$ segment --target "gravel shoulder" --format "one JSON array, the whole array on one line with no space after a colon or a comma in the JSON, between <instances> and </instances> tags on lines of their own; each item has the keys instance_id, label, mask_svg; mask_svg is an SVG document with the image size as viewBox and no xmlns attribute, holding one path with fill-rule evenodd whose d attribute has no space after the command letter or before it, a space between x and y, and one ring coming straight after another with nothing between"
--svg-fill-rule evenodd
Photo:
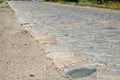
<instances>
[{"instance_id":1,"label":"gravel shoulder","mask_svg":"<svg viewBox=\"0 0 120 80\"><path fill-rule=\"evenodd\" d=\"M0 80L65 80L58 72L58 71L53 68L55 67L52 67L51 61L46 59L45 56L46 53L39 47L38 46L37 42L35 42L31 36L25 31L22 29L21 25L16 22L17 19L15 15L14 14L13 10L12 10L7 6L9 5L4 4L0 4Z\"/></svg>"}]
</instances>

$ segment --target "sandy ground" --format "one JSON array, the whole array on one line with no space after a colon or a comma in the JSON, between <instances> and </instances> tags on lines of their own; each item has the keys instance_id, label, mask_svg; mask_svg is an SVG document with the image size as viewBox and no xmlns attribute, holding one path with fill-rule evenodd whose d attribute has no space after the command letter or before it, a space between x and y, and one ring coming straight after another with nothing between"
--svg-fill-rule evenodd
<instances>
[{"instance_id":1,"label":"sandy ground","mask_svg":"<svg viewBox=\"0 0 120 80\"><path fill-rule=\"evenodd\" d=\"M15 14L14 16L14 12L7 6L9 5L0 4L0 80L65 80L53 66L51 61L46 59L45 57L46 53L39 47L38 46L37 42L33 40L33 39L27 32L22 29L21 25L20 25L15 21L17 20Z\"/></svg>"}]
</instances>

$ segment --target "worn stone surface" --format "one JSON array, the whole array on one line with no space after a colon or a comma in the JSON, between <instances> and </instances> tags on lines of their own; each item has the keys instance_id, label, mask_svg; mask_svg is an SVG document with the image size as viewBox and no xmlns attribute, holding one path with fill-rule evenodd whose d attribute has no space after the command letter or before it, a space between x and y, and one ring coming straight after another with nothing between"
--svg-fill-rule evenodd
<instances>
[{"instance_id":1,"label":"worn stone surface","mask_svg":"<svg viewBox=\"0 0 120 80\"><path fill-rule=\"evenodd\" d=\"M53 59L60 58L66 58L73 57L73 54L68 52L53 52L55 53L50 53L46 55L48 59L49 58Z\"/></svg>"},{"instance_id":2,"label":"worn stone surface","mask_svg":"<svg viewBox=\"0 0 120 80\"><path fill-rule=\"evenodd\" d=\"M57 46L59 45L52 45L52 46L45 48L44 48L46 53L55 53L56 51L56 53L60 52L67 53L72 53L71 50L72 49L69 49L65 46L61 45Z\"/></svg>"},{"instance_id":3,"label":"worn stone surface","mask_svg":"<svg viewBox=\"0 0 120 80\"><path fill-rule=\"evenodd\" d=\"M62 4L53 3L45 2L41 3L35 2L30 2L18 1L20 2L14 1L10 1L12 2L8 2L9 4L15 12L16 16L18 17L18 21L24 28L29 26L30 28L31 29L27 28L32 35L32 32L46 34L48 34L43 36L44 35L37 36L42 42L39 43L49 43L50 40L51 42L51 37L47 36L50 35L55 36L56 44L52 45L48 47L44 47L45 52L49 53L51 54L48 54L50 58L59 58L63 61L66 59L62 57L67 57L66 60L67 60L69 54L69 58L73 52L75 57L82 54L86 59L82 66L78 61L77 65L73 65L75 66L90 67L95 67L100 69L101 70L95 74L97 75L93 77L95 78L86 78L85 80L110 80L114 80L114 78L106 74L106 76L104 76L100 75L107 71L107 67L110 70L115 70L119 72L119 68L116 67L120 65L120 58L119 60L120 54L120 11L114 10L85 7L81 7ZM116 74L116 78L119 78L118 74L117 76ZM57 60L56 63L59 63L59 60ZM81 78L81 80L83 79L84 80L85 79Z\"/></svg>"},{"instance_id":4,"label":"worn stone surface","mask_svg":"<svg viewBox=\"0 0 120 80\"><path fill-rule=\"evenodd\" d=\"M53 36L45 34L35 34L37 35L33 36L36 41L40 44L55 44L56 43L56 39L55 36Z\"/></svg>"},{"instance_id":5,"label":"worn stone surface","mask_svg":"<svg viewBox=\"0 0 120 80\"><path fill-rule=\"evenodd\" d=\"M69 57L65 58L66 57L62 58L58 58L54 59L54 64L56 68L61 69L65 67L69 66L76 63L83 63L85 59L82 57Z\"/></svg>"}]
</instances>

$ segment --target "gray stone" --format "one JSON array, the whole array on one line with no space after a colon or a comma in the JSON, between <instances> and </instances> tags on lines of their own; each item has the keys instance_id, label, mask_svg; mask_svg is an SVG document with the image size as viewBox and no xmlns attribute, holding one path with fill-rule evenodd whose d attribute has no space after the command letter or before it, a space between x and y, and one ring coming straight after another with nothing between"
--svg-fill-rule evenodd
<instances>
[{"instance_id":1,"label":"gray stone","mask_svg":"<svg viewBox=\"0 0 120 80\"><path fill-rule=\"evenodd\" d=\"M116 60L115 63L115 65L120 66L120 60Z\"/></svg>"},{"instance_id":2,"label":"gray stone","mask_svg":"<svg viewBox=\"0 0 120 80\"><path fill-rule=\"evenodd\" d=\"M103 69L104 70L104 73L103 74L101 74L101 76L108 77L110 78L111 76L114 76L114 77L120 78L119 75L120 75L120 66L105 66L105 67L101 67L101 69ZM112 80L114 80L113 78ZM100 74L99 74L100 75Z\"/></svg>"},{"instance_id":3,"label":"gray stone","mask_svg":"<svg viewBox=\"0 0 120 80\"><path fill-rule=\"evenodd\" d=\"M66 46L62 45L56 45L54 46L50 47L52 46L45 48L45 52L49 53L62 52L69 52L70 54L71 50L71 49Z\"/></svg>"},{"instance_id":4,"label":"gray stone","mask_svg":"<svg viewBox=\"0 0 120 80\"><path fill-rule=\"evenodd\" d=\"M101 59L110 60L120 60L120 57L112 55L104 55L100 57Z\"/></svg>"},{"instance_id":5,"label":"gray stone","mask_svg":"<svg viewBox=\"0 0 120 80\"><path fill-rule=\"evenodd\" d=\"M92 54L86 54L85 57L88 58L93 58L95 56Z\"/></svg>"},{"instance_id":6,"label":"gray stone","mask_svg":"<svg viewBox=\"0 0 120 80\"><path fill-rule=\"evenodd\" d=\"M101 43L105 43L107 42L103 39L94 39L93 42L100 44Z\"/></svg>"},{"instance_id":7,"label":"gray stone","mask_svg":"<svg viewBox=\"0 0 120 80\"><path fill-rule=\"evenodd\" d=\"M119 72L120 74L120 66L110 66L112 67L108 68L108 70L115 71L115 72Z\"/></svg>"},{"instance_id":8,"label":"gray stone","mask_svg":"<svg viewBox=\"0 0 120 80\"><path fill-rule=\"evenodd\" d=\"M102 61L89 61L83 64L85 66L105 66L105 63Z\"/></svg>"}]
</instances>

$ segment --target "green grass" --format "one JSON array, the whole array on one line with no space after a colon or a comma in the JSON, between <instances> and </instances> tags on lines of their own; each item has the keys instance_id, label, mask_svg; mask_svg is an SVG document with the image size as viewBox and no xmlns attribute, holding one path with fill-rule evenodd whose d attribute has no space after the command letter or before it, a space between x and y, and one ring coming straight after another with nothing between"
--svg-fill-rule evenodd
<instances>
[{"instance_id":1,"label":"green grass","mask_svg":"<svg viewBox=\"0 0 120 80\"><path fill-rule=\"evenodd\" d=\"M101 8L112 9L116 10L120 10L120 2L114 3L116 2L111 2L100 4L96 2L93 2L96 0L91 0L92 1L88 2L89 0L80 0L80 2L79 3L71 2L66 2L63 0L59 0L58 3L66 4L78 6L87 6Z\"/></svg>"},{"instance_id":2,"label":"green grass","mask_svg":"<svg viewBox=\"0 0 120 80\"><path fill-rule=\"evenodd\" d=\"M0 3L4 2L4 0L0 0Z\"/></svg>"},{"instance_id":3,"label":"green grass","mask_svg":"<svg viewBox=\"0 0 120 80\"><path fill-rule=\"evenodd\" d=\"M111 2L100 4L88 2L81 2L77 5L82 6L87 6L100 8L104 8L111 9L120 10L120 2L117 3Z\"/></svg>"},{"instance_id":4,"label":"green grass","mask_svg":"<svg viewBox=\"0 0 120 80\"><path fill-rule=\"evenodd\" d=\"M80 3L67 2L68 3L64 3L66 4L78 6L88 6L92 7L103 8L116 10L120 10L120 2L118 3L111 2L100 4L95 3L91 2L78 2Z\"/></svg>"}]
</instances>

